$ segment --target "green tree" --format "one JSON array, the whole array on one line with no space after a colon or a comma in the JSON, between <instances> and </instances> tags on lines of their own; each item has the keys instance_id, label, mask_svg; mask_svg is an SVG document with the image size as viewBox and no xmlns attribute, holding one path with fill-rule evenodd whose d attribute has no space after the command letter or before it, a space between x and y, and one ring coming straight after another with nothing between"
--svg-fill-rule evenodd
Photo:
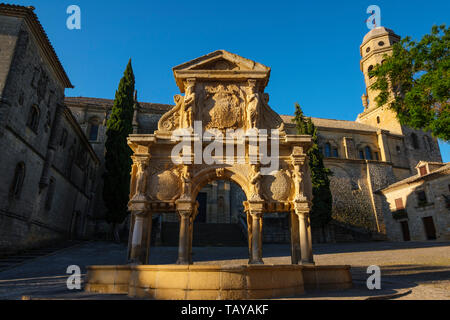
<instances>
[{"instance_id":1,"label":"green tree","mask_svg":"<svg viewBox=\"0 0 450 320\"><path fill-rule=\"evenodd\" d=\"M412 41L410 36L393 45L393 51L391 56L385 55L384 63L375 67L368 75L377 77L373 87L379 91L376 101L379 107L389 102L390 108L396 112L400 123L414 128L432 132L435 137L448 141L450 140L450 58L449 54L450 38L450 30L444 25L432 27L431 34L424 35L419 42Z\"/></svg>"},{"instance_id":2,"label":"green tree","mask_svg":"<svg viewBox=\"0 0 450 320\"><path fill-rule=\"evenodd\" d=\"M306 134L312 136L312 145L307 154L309 161L311 176L313 197L311 213L311 224L313 227L322 228L331 220L332 212L332 195L330 189L330 182L329 177L333 173L327 168L325 168L323 161L323 156L319 149L317 141L317 130L310 117L305 117L299 104L295 103L295 117L292 121L296 124L297 132L299 134Z\"/></svg>"},{"instance_id":3,"label":"green tree","mask_svg":"<svg viewBox=\"0 0 450 320\"><path fill-rule=\"evenodd\" d=\"M107 210L106 215L107 222L111 224L115 240L119 241L118 237L117 226L123 222L128 213L127 205L129 196L131 159L132 151L127 144L127 137L132 131L133 105L134 101L133 96L135 85L135 80L130 59L115 94L115 98L110 117L107 122L106 139L105 146L106 150L105 157L105 172L103 176L104 183L103 192L103 199Z\"/></svg>"}]
</instances>

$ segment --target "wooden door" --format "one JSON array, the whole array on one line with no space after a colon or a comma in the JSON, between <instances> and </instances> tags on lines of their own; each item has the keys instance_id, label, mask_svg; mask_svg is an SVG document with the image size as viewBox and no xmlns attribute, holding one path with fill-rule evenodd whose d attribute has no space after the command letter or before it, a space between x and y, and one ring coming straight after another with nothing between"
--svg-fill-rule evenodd
<instances>
[{"instance_id":1,"label":"wooden door","mask_svg":"<svg viewBox=\"0 0 450 320\"><path fill-rule=\"evenodd\" d=\"M436 231L432 216L428 216L430 217L424 217L423 220L427 240L435 240L436 238Z\"/></svg>"}]
</instances>

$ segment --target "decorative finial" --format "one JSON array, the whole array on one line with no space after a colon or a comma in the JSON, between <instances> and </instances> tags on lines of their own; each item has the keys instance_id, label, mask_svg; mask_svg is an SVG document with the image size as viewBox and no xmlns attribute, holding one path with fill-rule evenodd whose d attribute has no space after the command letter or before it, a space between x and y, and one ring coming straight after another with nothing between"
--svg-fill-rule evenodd
<instances>
[{"instance_id":1,"label":"decorative finial","mask_svg":"<svg viewBox=\"0 0 450 320\"><path fill-rule=\"evenodd\" d=\"M361 98L362 98L362 103L365 109L368 107L368 96L365 94L363 94Z\"/></svg>"}]
</instances>

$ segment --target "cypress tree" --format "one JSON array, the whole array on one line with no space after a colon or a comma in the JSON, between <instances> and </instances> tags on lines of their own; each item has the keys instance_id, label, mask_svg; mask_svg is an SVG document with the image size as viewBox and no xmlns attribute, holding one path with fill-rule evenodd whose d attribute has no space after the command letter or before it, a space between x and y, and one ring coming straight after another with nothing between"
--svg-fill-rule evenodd
<instances>
[{"instance_id":1,"label":"cypress tree","mask_svg":"<svg viewBox=\"0 0 450 320\"><path fill-rule=\"evenodd\" d=\"M311 213L311 226L317 228L322 228L331 220L332 212L332 195L330 189L330 184L329 177L333 173L327 168L325 168L323 161L323 156L319 149L317 141L317 130L310 117L305 117L299 104L295 103L295 117L292 121L296 124L297 132L299 134L306 134L312 136L312 145L307 153L311 175L313 197Z\"/></svg>"},{"instance_id":2,"label":"cypress tree","mask_svg":"<svg viewBox=\"0 0 450 320\"><path fill-rule=\"evenodd\" d=\"M130 59L115 94L115 100L107 124L105 148L105 171L103 175L104 184L103 191L103 199L107 210L106 215L106 221L112 225L113 232L115 240L119 240L116 228L118 224L122 223L128 214L128 210L127 206L129 198L130 170L132 163L131 157L132 151L127 144L127 137L132 131L132 126L135 80Z\"/></svg>"}]
</instances>

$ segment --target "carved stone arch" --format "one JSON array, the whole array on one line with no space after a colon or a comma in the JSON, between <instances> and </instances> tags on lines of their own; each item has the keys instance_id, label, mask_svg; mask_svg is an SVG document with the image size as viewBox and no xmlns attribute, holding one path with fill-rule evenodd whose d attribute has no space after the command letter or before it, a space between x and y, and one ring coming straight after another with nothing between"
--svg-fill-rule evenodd
<instances>
[{"instance_id":1,"label":"carved stone arch","mask_svg":"<svg viewBox=\"0 0 450 320\"><path fill-rule=\"evenodd\" d=\"M191 197L194 201L201 189L209 183L213 181L220 180L225 180L233 182L237 184L242 190L245 194L248 200L251 196L250 181L244 175L230 167L217 166L216 168L215 166L211 168L206 168L196 173L192 181L192 190Z\"/></svg>"}]
</instances>

